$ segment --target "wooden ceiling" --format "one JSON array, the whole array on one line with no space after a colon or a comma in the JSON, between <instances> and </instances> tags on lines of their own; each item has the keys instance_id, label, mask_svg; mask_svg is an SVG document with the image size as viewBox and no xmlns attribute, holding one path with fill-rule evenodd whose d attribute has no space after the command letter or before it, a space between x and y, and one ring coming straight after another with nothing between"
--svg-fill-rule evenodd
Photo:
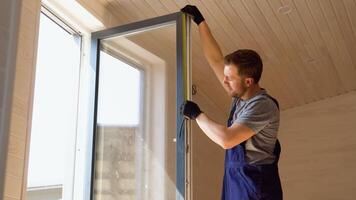
<instances>
[{"instance_id":1,"label":"wooden ceiling","mask_svg":"<svg viewBox=\"0 0 356 200\"><path fill-rule=\"evenodd\" d=\"M356 89L356 0L203 0L97 0L108 11L114 15L119 25L176 12L187 4L194 4L200 9L222 49L223 53L227 54L241 48L252 48L261 54L264 64L264 70L260 84L279 100L283 110L349 92ZM229 108L230 100L210 69L202 53L196 25L192 23L193 51L193 82L197 85L199 94L209 97L214 104L225 112ZM87 4L90 0L76 0L82 4Z\"/></svg>"}]
</instances>

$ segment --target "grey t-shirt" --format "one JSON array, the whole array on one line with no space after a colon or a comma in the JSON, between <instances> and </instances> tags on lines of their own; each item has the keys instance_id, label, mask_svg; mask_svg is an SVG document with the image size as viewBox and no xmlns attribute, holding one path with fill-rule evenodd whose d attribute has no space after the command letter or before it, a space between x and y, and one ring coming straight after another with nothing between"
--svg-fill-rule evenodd
<instances>
[{"instance_id":1,"label":"grey t-shirt","mask_svg":"<svg viewBox=\"0 0 356 200\"><path fill-rule=\"evenodd\" d=\"M275 159L275 155L273 154L277 137L279 126L280 115L279 110L275 102L271 98L267 96L266 90L261 90L254 96L247 100L243 100L239 98L235 99L236 107L235 111L233 115L233 122L236 123L242 124L254 130L255 135L248 139L245 144L246 153L245 154L245 161L250 164L268 164L273 163Z\"/></svg>"}]
</instances>

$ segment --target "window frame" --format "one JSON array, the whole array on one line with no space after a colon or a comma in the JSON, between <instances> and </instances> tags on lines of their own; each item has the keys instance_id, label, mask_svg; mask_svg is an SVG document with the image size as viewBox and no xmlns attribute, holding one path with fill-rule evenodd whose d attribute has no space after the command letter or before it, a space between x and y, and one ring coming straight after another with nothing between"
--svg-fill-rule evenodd
<instances>
[{"instance_id":1,"label":"window frame","mask_svg":"<svg viewBox=\"0 0 356 200\"><path fill-rule=\"evenodd\" d=\"M136 22L92 33L91 38L91 49L90 66L95 77L95 88L92 88L94 95L92 123L92 130L89 137L90 141L89 141L91 152L88 152L88 155L91 159L91 165L89 166L88 174L85 176L88 178L86 182L90 189L86 194L92 200L94 196L95 151L97 118L98 100L100 57L100 41L104 39L145 31L168 25L176 24L176 52L177 74L177 103L176 107L177 119L176 141L177 145L176 186L177 184L176 196L176 200L191 199L191 184L190 182L192 177L191 170L191 154L190 150L191 138L191 123L186 121L180 111L180 105L186 100L191 99L191 67L190 26L190 22L191 18L187 15L181 12L175 13ZM183 134L179 134L180 129L183 122L184 124Z\"/></svg>"},{"instance_id":2,"label":"window frame","mask_svg":"<svg viewBox=\"0 0 356 200\"><path fill-rule=\"evenodd\" d=\"M79 48L79 64L77 70L79 71L78 84L74 87L77 87L76 105L75 112L76 116L75 129L75 136L73 136L73 140L71 143L71 156L74 158L70 160L71 171L70 169L71 178L65 178L70 176L65 176L63 185L68 185L69 190L62 190L62 198L69 198L73 199L75 191L77 164L78 164L76 160L77 156L81 153L77 146L78 141L80 137L86 133L78 131L79 117L79 111L81 99L80 91L82 82L82 72L84 65L83 66L84 55L85 35L80 31L72 26L68 21L61 17L61 15L46 5L46 4L42 3L41 6L39 16L42 14L50 20L61 28L70 35L74 37L77 42L80 43ZM29 154L30 148L27 149L26 158L26 163L29 163ZM27 177L26 180L26 184L23 185L25 192L28 189L27 184ZM28 173L28 169L24 172L26 172L26 178ZM31 134L28 139L31 140ZM27 193L23 194L27 196ZM40 20L40 17L37 19ZM31 111L31 115L33 114ZM84 163L82 166L84 167Z\"/></svg>"}]
</instances>

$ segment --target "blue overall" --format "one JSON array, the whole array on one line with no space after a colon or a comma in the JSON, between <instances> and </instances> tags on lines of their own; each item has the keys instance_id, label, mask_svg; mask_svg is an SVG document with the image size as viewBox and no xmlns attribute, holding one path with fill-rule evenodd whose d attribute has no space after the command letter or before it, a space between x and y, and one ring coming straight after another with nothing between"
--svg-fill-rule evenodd
<instances>
[{"instance_id":1,"label":"blue overall","mask_svg":"<svg viewBox=\"0 0 356 200\"><path fill-rule=\"evenodd\" d=\"M262 165L252 165L245 162L245 142L242 143L230 149L226 150L225 159L225 165L223 187L222 196L222 200L282 200L282 190L278 170L278 162L281 149L278 139L275 145L274 153L276 157L275 163ZM230 112L230 116L228 120L228 127L233 124L233 116L236 106L235 102ZM278 107L278 102L273 98L269 96L276 104Z\"/></svg>"}]
</instances>

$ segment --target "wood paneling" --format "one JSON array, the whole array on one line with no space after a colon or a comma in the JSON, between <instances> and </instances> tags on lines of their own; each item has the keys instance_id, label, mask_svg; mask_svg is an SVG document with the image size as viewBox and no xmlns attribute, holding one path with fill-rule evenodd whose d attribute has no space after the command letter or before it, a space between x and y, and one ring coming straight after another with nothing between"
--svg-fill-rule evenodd
<instances>
[{"instance_id":1,"label":"wood paneling","mask_svg":"<svg viewBox=\"0 0 356 200\"><path fill-rule=\"evenodd\" d=\"M20 177L9 174L6 174L5 179L4 192L4 196L5 196L16 199L21 199L22 186L23 182L23 177Z\"/></svg>"},{"instance_id":2,"label":"wood paneling","mask_svg":"<svg viewBox=\"0 0 356 200\"><path fill-rule=\"evenodd\" d=\"M176 12L187 4L194 4L199 7L221 47L224 55L241 48L249 48L257 50L263 58L265 68L261 83L269 92L279 100L283 110L341 94L356 89L356 36L355 32L356 28L356 1L348 0L341 1L333 0L271 0L267 1L249 0L181 0L177 1L171 0L150 0L140 1L134 0L130 1L122 0L100 0L101 7L108 9L117 17L118 25ZM202 76L194 76L194 83L199 86L199 90L211 97L220 96L211 100L225 112L230 99L224 93L202 54L198 32L193 23L193 72ZM85 0L79 0L84 4L93 4Z\"/></svg>"},{"instance_id":3,"label":"wood paneling","mask_svg":"<svg viewBox=\"0 0 356 200\"><path fill-rule=\"evenodd\" d=\"M39 19L40 7L40 1L27 0L23 0L20 10L21 10L19 32L16 59L16 63L14 87L12 102L9 139L8 144L6 169L4 189L4 196L0 198L9 200L26 198L23 195L26 190L25 184L27 180L25 175L27 172L27 165L25 160L27 156L26 148L29 141L28 129L30 122L30 113L32 101L36 54Z\"/></svg>"},{"instance_id":4,"label":"wood paneling","mask_svg":"<svg viewBox=\"0 0 356 200\"><path fill-rule=\"evenodd\" d=\"M354 120L356 117L356 92L351 92L346 94L316 102L300 107L287 110L281 113L281 125L279 133L279 137L282 145L282 152L280 162L280 172L284 190L284 198L292 200L305 199L354 199L356 192L356 186L354 182L356 175L353 171L356 166L356 159L355 154L356 148L355 125Z\"/></svg>"}]
</instances>

